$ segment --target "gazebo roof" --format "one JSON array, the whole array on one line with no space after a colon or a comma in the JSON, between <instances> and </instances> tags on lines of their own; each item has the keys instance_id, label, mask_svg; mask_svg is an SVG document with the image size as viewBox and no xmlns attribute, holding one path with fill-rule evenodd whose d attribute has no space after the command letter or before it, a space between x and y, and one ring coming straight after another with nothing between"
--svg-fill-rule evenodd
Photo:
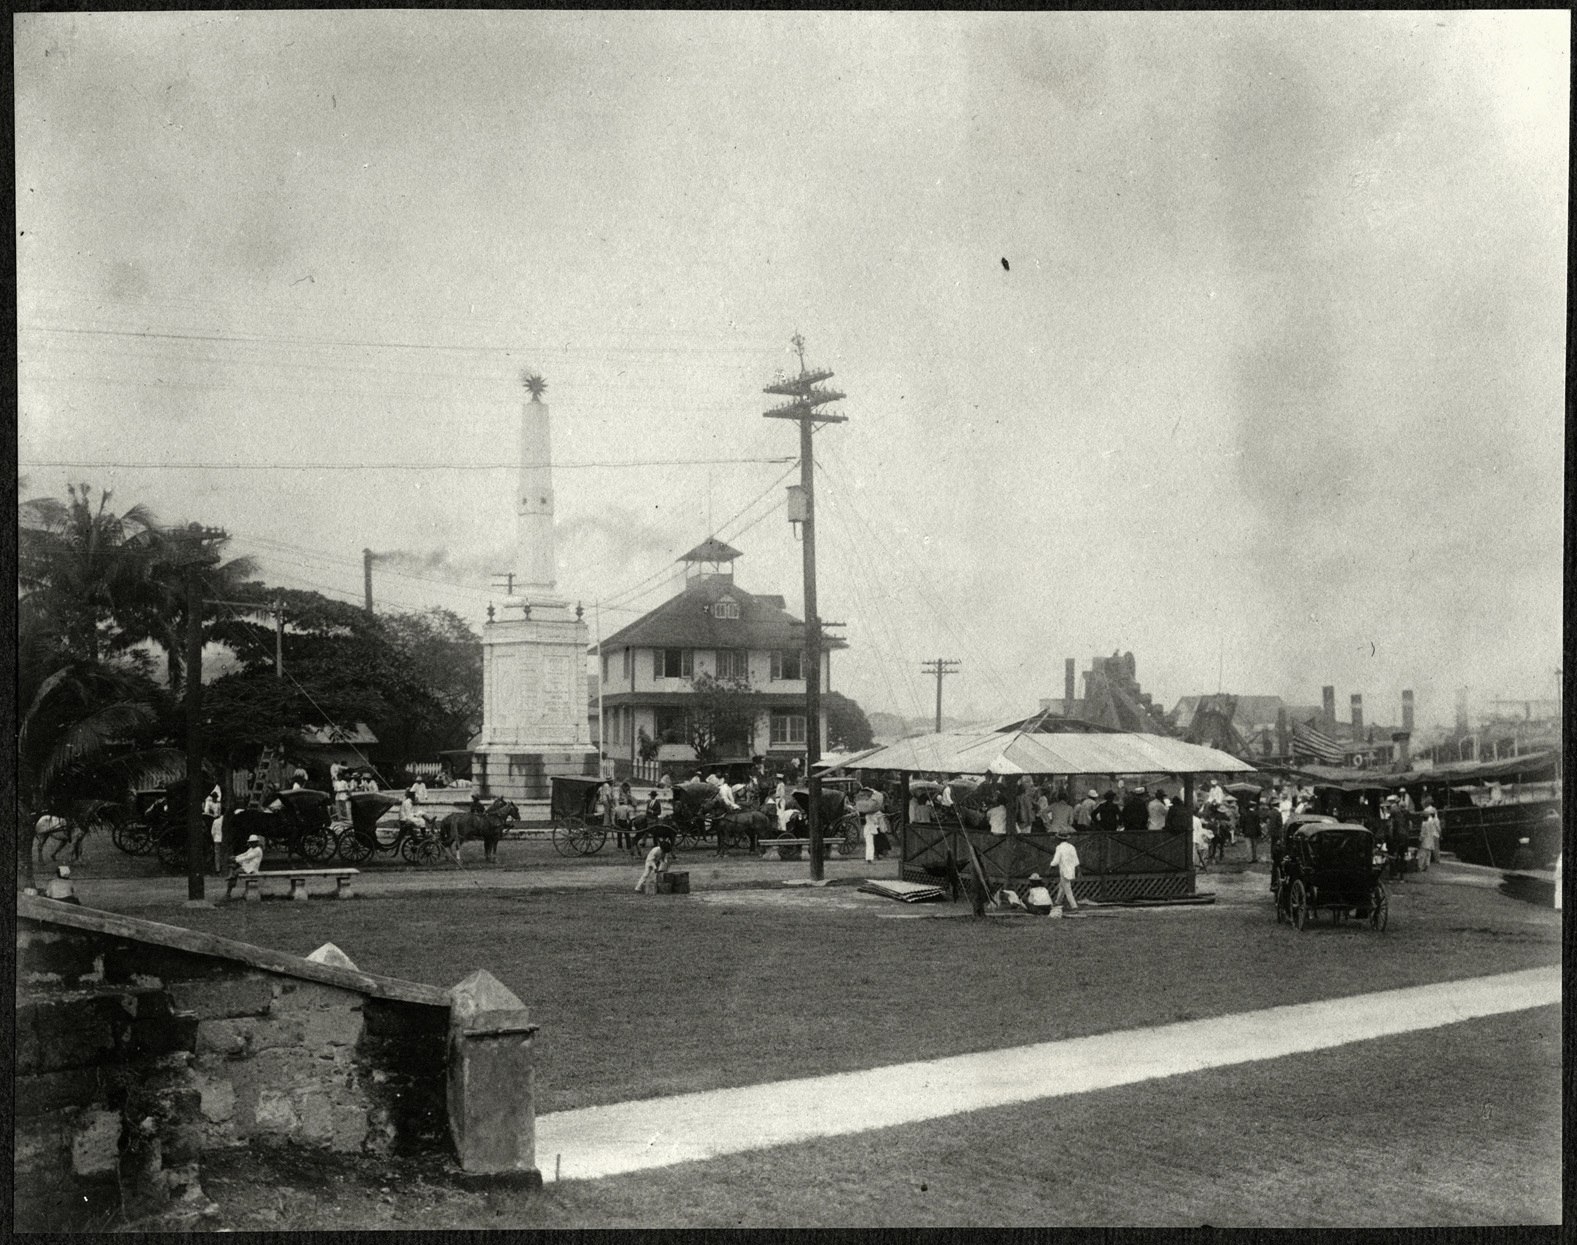
<instances>
[{"instance_id":1,"label":"gazebo roof","mask_svg":"<svg viewBox=\"0 0 1577 1245\"><path fill-rule=\"evenodd\" d=\"M1033 730L1010 729L941 733L907 739L845 763L843 768L955 774L1122 774L1255 773L1255 767L1227 753L1163 736L1109 731L1040 733Z\"/></svg>"}]
</instances>

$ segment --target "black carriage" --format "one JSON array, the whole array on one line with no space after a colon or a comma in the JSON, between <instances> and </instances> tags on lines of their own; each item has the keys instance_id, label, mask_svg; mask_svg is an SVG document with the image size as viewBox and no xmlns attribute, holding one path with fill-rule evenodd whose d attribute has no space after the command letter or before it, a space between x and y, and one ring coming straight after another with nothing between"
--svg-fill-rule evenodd
<instances>
[{"instance_id":1,"label":"black carriage","mask_svg":"<svg viewBox=\"0 0 1577 1245\"><path fill-rule=\"evenodd\" d=\"M595 777L567 776L552 776L550 780L550 816L553 845L558 852L567 855L591 855L601 850L608 837L607 828L601 823L600 796L603 780Z\"/></svg>"},{"instance_id":2,"label":"black carriage","mask_svg":"<svg viewBox=\"0 0 1577 1245\"><path fill-rule=\"evenodd\" d=\"M289 855L311 862L327 862L335 852L335 835L330 823L331 795L321 791L297 788L278 792L278 810L246 809L224 814L224 834L227 851L239 852L247 839L256 833L264 840L264 852L282 850ZM184 779L166 786L164 797L150 804L146 817L157 858L168 870L183 871L187 863L186 828L186 793Z\"/></svg>"},{"instance_id":3,"label":"black carriage","mask_svg":"<svg viewBox=\"0 0 1577 1245\"><path fill-rule=\"evenodd\" d=\"M378 822L390 810L401 802L396 796L379 792L359 792L350 794L351 825L338 834L336 850L340 858L350 864L363 864L379 854L394 855L411 864L432 864L442 859L443 851L439 831L429 823L416 833L403 824L391 832L387 827L380 831Z\"/></svg>"},{"instance_id":4,"label":"black carriage","mask_svg":"<svg viewBox=\"0 0 1577 1245\"><path fill-rule=\"evenodd\" d=\"M824 844L836 844L840 855L849 856L863 851L863 837L860 817L851 805L851 798L859 784L853 780L823 779L819 810ZM795 810L788 831L780 837L802 838L807 836L810 795L808 787L799 787L789 791L789 798Z\"/></svg>"},{"instance_id":5,"label":"black carriage","mask_svg":"<svg viewBox=\"0 0 1577 1245\"><path fill-rule=\"evenodd\" d=\"M1384 931L1388 922L1388 895L1381 876L1387 859L1371 831L1363 826L1330 822L1300 824L1287 837L1286 848L1280 862L1280 880L1276 895L1277 923L1290 921L1301 932L1311 923L1319 910L1330 912L1333 923L1346 919L1367 920L1373 929Z\"/></svg>"}]
</instances>

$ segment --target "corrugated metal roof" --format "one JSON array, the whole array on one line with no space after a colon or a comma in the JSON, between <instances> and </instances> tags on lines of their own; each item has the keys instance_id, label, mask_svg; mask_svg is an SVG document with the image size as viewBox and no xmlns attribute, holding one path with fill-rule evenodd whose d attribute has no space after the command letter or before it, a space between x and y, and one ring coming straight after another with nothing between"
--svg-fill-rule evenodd
<instances>
[{"instance_id":1,"label":"corrugated metal roof","mask_svg":"<svg viewBox=\"0 0 1577 1245\"><path fill-rule=\"evenodd\" d=\"M1022 732L947 732L904 740L847 764L849 769L970 774L1003 773L1068 774L1208 773L1254 773L1256 767L1218 750L1157 735L1130 733L1077 733L1033 734Z\"/></svg>"}]
</instances>

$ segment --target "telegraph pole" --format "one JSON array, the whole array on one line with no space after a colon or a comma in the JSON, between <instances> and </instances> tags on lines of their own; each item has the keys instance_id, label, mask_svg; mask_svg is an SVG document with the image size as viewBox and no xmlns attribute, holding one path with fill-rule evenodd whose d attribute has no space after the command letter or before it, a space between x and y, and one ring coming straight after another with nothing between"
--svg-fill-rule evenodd
<instances>
[{"instance_id":1,"label":"telegraph pole","mask_svg":"<svg viewBox=\"0 0 1577 1245\"><path fill-rule=\"evenodd\" d=\"M374 611L372 581L372 567L375 556L371 548L363 548L365 612L371 615Z\"/></svg>"},{"instance_id":2,"label":"telegraph pole","mask_svg":"<svg viewBox=\"0 0 1577 1245\"><path fill-rule=\"evenodd\" d=\"M960 662L955 659L936 658L923 663L923 672L936 675L936 704L935 729L938 734L942 731L942 689L944 676L957 673Z\"/></svg>"},{"instance_id":3,"label":"telegraph pole","mask_svg":"<svg viewBox=\"0 0 1577 1245\"><path fill-rule=\"evenodd\" d=\"M218 563L219 556L213 544L228 538L223 530L192 525L173 534L179 543L178 564L183 571L187 613L185 710L187 734L186 760L188 904L205 904L204 873L208 851L202 816L202 754L203 750L201 661L203 641L201 570Z\"/></svg>"},{"instance_id":4,"label":"telegraph pole","mask_svg":"<svg viewBox=\"0 0 1577 1245\"><path fill-rule=\"evenodd\" d=\"M216 600L208 600L206 604L224 606L269 614L273 617L275 633L275 660L276 678L284 679L282 656L285 612L282 598L276 596L272 606L251 602Z\"/></svg>"},{"instance_id":5,"label":"telegraph pole","mask_svg":"<svg viewBox=\"0 0 1577 1245\"><path fill-rule=\"evenodd\" d=\"M817 613L815 550L814 468L812 441L814 424L847 422L845 416L817 412L817 406L844 398L844 393L816 387L834 375L830 370L806 371L803 338L797 331L792 339L801 365L798 377L765 388L762 392L791 398L790 402L763 413L766 418L794 420L799 424L801 485L805 509L802 539L805 627L807 784L809 791L808 821L812 880L824 877L820 802L821 782L813 767L820 760L821 623Z\"/></svg>"}]
</instances>

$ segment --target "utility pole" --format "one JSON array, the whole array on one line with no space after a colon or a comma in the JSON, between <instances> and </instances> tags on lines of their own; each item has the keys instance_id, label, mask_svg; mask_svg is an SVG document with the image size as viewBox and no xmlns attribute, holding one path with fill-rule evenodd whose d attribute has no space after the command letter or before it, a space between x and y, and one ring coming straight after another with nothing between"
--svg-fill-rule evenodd
<instances>
[{"instance_id":1,"label":"utility pole","mask_svg":"<svg viewBox=\"0 0 1577 1245\"><path fill-rule=\"evenodd\" d=\"M372 567L375 556L371 548L363 548L364 572L364 588L365 610L370 615L374 612L372 581Z\"/></svg>"},{"instance_id":2,"label":"utility pole","mask_svg":"<svg viewBox=\"0 0 1577 1245\"><path fill-rule=\"evenodd\" d=\"M282 656L285 612L282 598L276 596L272 606L265 605L255 602L208 600L206 604L223 606L255 612L270 614L274 620L275 636L275 660L276 678L284 679Z\"/></svg>"},{"instance_id":3,"label":"utility pole","mask_svg":"<svg viewBox=\"0 0 1577 1245\"><path fill-rule=\"evenodd\" d=\"M936 678L936 706L935 729L938 734L942 731L942 697L943 679L945 675L957 673L961 663L955 659L936 658L923 663L923 672L934 674Z\"/></svg>"},{"instance_id":4,"label":"utility pole","mask_svg":"<svg viewBox=\"0 0 1577 1245\"><path fill-rule=\"evenodd\" d=\"M815 547L814 463L812 448L813 425L847 422L845 416L817 412L817 406L844 398L844 393L816 387L834 375L830 370L807 371L804 363L804 340L797 331L792 339L801 365L798 377L765 388L762 392L791 398L789 402L764 413L764 417L797 421L799 425L801 482L805 511L802 523L802 540L805 628L807 784L809 791L808 822L812 881L824 878L820 803L821 782L813 767L820 758L821 623L817 613Z\"/></svg>"},{"instance_id":5,"label":"utility pole","mask_svg":"<svg viewBox=\"0 0 1577 1245\"><path fill-rule=\"evenodd\" d=\"M221 529L204 528L194 524L174 534L179 543L178 565L182 568L185 585L187 623L185 709L187 736L186 757L188 904L205 904L204 873L208 851L203 821L202 756L204 739L202 725L202 672L201 665L203 634L201 570L218 563L219 556L213 544L228 538Z\"/></svg>"}]
</instances>

